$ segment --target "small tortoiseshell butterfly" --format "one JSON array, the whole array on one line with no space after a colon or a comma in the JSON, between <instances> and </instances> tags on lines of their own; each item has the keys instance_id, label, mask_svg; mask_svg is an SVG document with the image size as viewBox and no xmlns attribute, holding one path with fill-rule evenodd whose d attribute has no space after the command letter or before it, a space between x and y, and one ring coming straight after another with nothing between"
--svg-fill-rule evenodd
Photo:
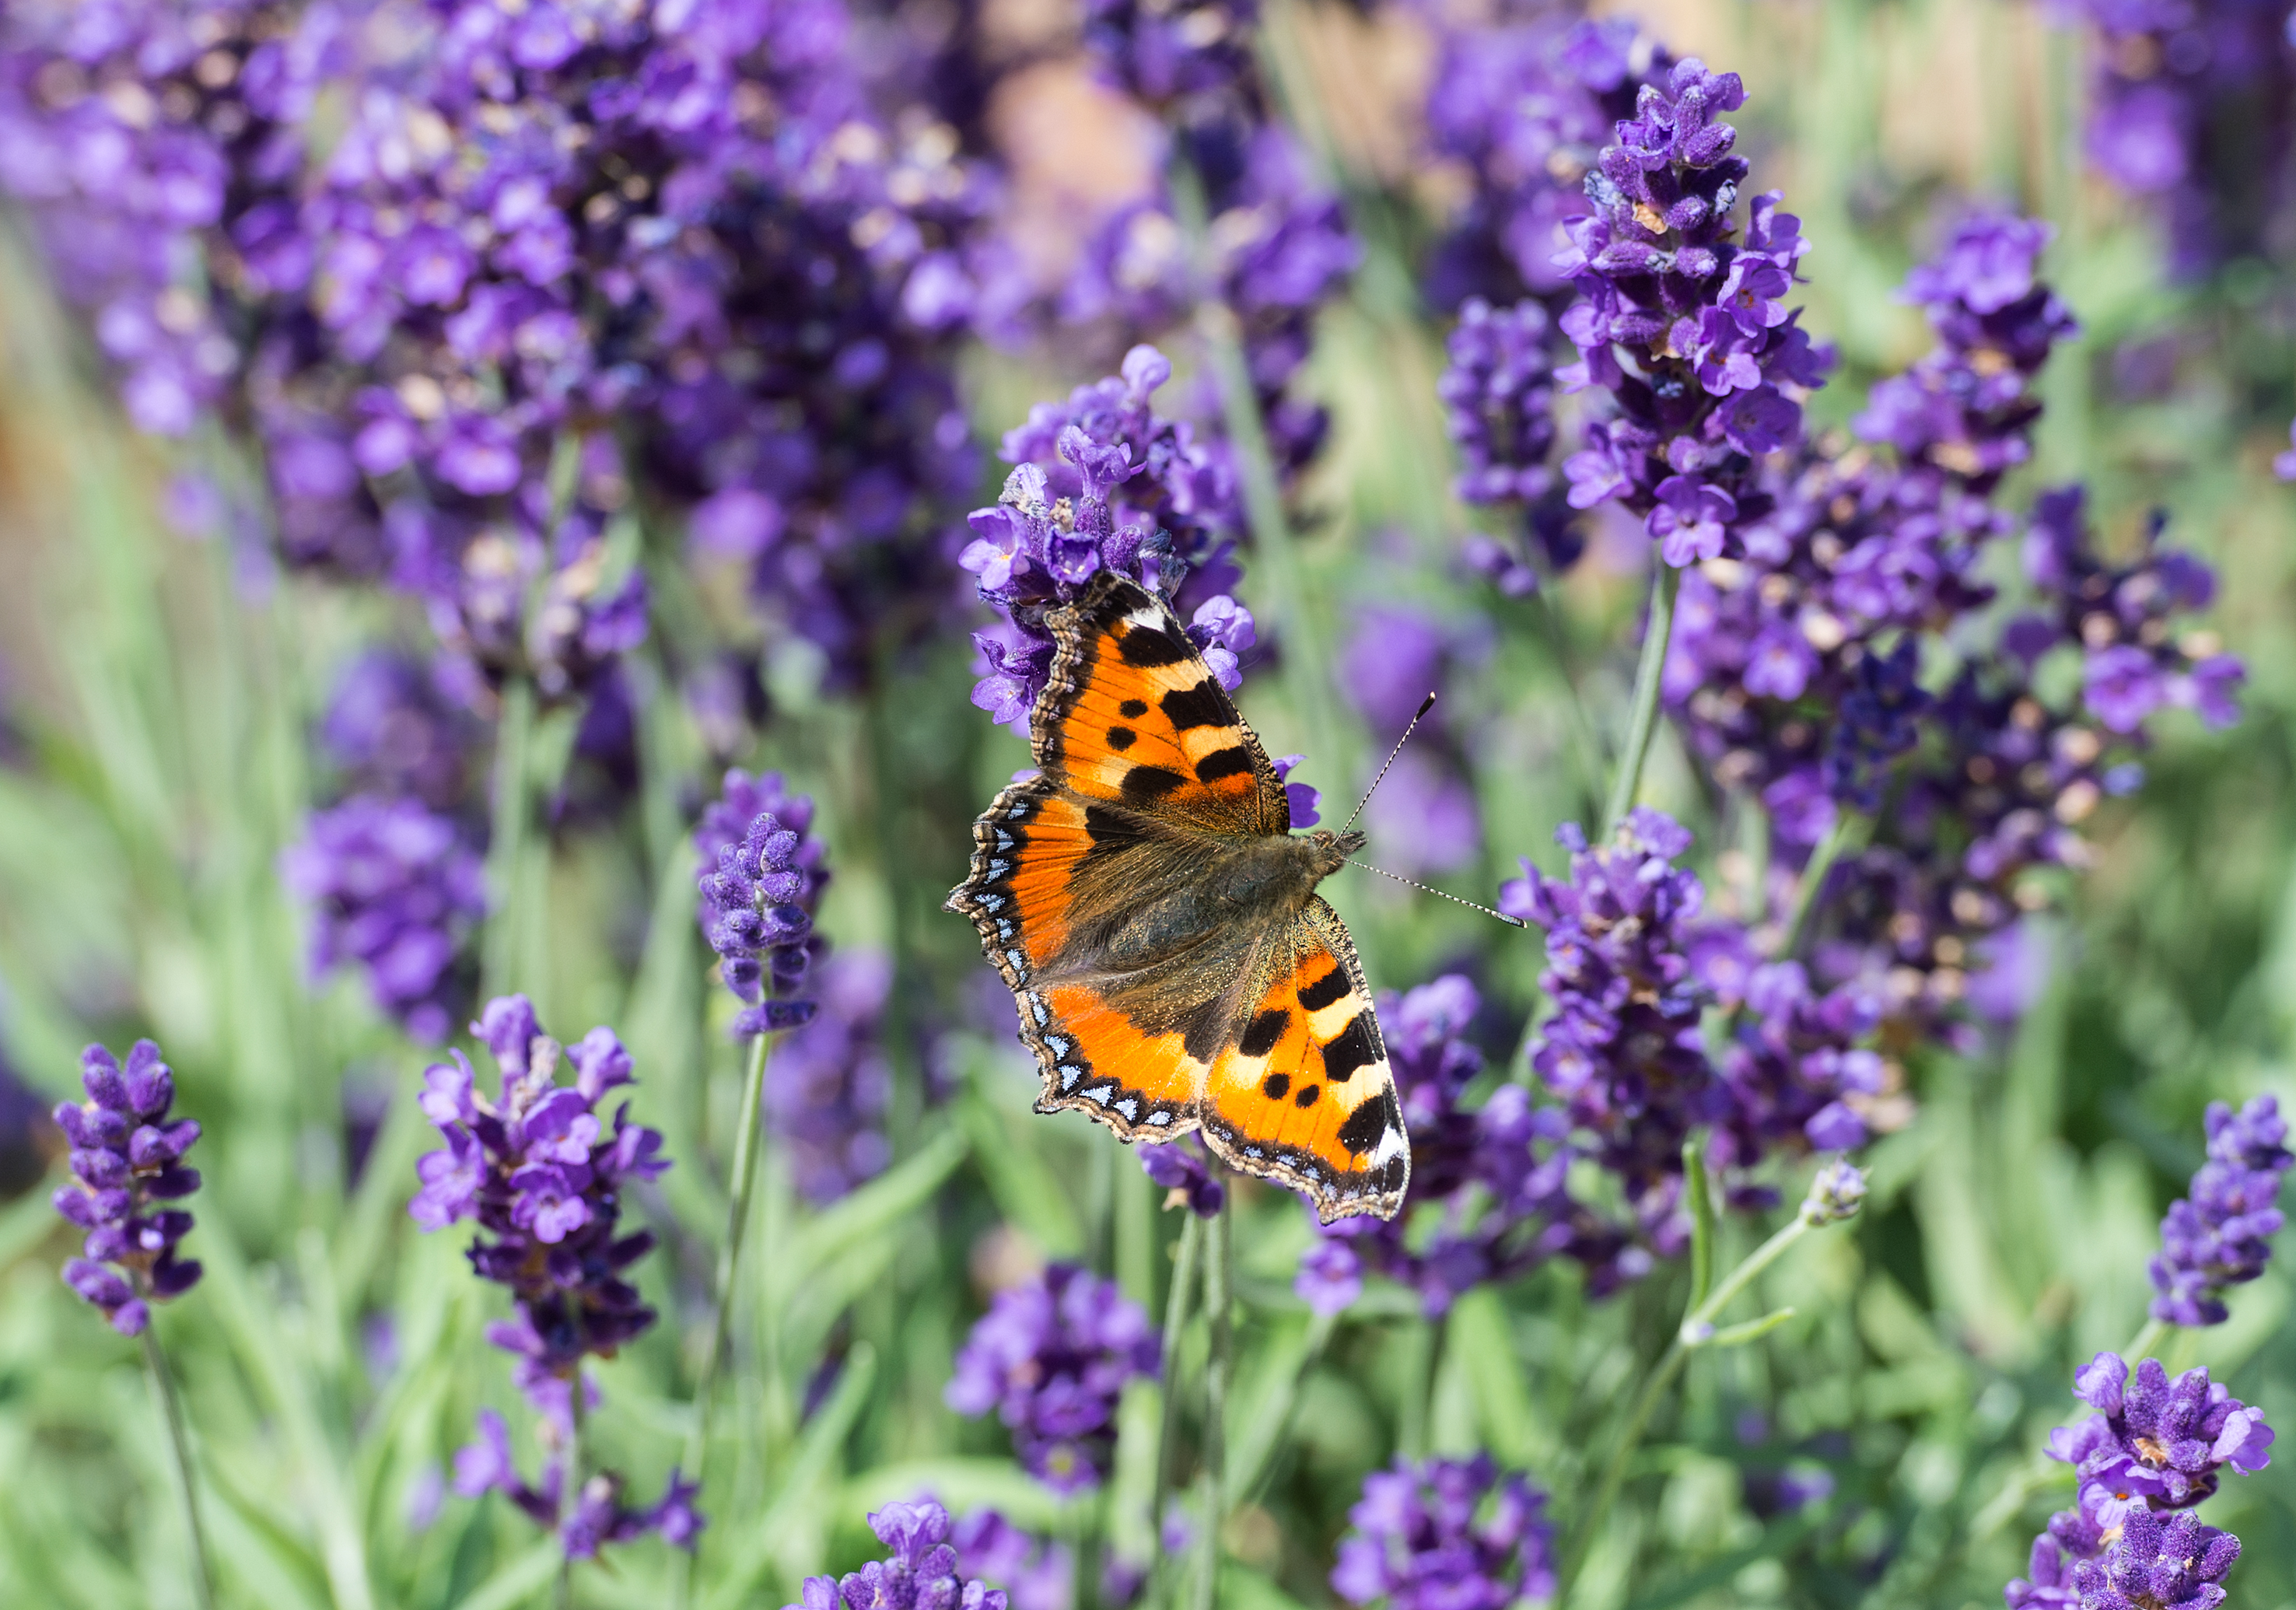
<instances>
[{"instance_id":1,"label":"small tortoiseshell butterfly","mask_svg":"<svg viewBox=\"0 0 2296 1610\"><path fill-rule=\"evenodd\" d=\"M1044 1083L1037 1111L1083 1110L1128 1140L1165 1141L1195 1129L1225 1162L1307 1193L1324 1223L1351 1214L1394 1215L1408 1183L1409 1147L1374 1008L1346 926L1314 890L1365 842L1361 834L1292 834L1287 797L1268 757L1167 605L1138 584L1103 571L1074 604L1046 615L1058 651L1030 722L1037 776L1005 788L976 825L971 873L947 906L971 917L1020 1007L1022 1038L1038 1057Z\"/></svg>"}]
</instances>

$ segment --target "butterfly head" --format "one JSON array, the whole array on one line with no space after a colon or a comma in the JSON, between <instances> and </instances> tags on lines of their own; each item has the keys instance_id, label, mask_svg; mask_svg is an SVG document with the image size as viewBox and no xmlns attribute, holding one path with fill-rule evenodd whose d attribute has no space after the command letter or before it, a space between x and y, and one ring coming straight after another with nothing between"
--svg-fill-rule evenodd
<instances>
[{"instance_id":1,"label":"butterfly head","mask_svg":"<svg viewBox=\"0 0 2296 1610\"><path fill-rule=\"evenodd\" d=\"M1346 863L1348 858L1365 847L1368 836L1361 831L1335 832L1318 827L1304 836L1311 850L1316 876L1319 879L1330 875Z\"/></svg>"}]
</instances>

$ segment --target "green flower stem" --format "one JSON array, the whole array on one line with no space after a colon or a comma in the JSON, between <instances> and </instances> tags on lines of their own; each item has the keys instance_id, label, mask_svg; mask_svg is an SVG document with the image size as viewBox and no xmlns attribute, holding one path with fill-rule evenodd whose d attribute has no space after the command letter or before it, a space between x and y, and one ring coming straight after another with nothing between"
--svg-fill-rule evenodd
<instances>
[{"instance_id":1,"label":"green flower stem","mask_svg":"<svg viewBox=\"0 0 2296 1610\"><path fill-rule=\"evenodd\" d=\"M1710 1180L1703 1164L1702 1139L1695 1136L1684 1146L1685 1180L1693 1218L1691 1308L1694 1310L1706 1300L1711 1289L1713 1256L1717 1226Z\"/></svg>"},{"instance_id":2,"label":"green flower stem","mask_svg":"<svg viewBox=\"0 0 2296 1610\"><path fill-rule=\"evenodd\" d=\"M216 1604L212 1573L196 1491L193 1461L185 1422L170 1370L153 1327L147 1321L142 1338L148 1371L168 1435L172 1467L192 1557L192 1579L195 1601L201 1610L213 1610Z\"/></svg>"},{"instance_id":3,"label":"green flower stem","mask_svg":"<svg viewBox=\"0 0 2296 1610\"><path fill-rule=\"evenodd\" d=\"M1203 1438L1203 1464L1206 1491L1201 1565L1194 1584L1193 1610L1214 1610L1217 1602L1225 1496L1225 1425L1227 1393L1233 1368L1234 1342L1232 1289L1232 1192L1211 1221L1205 1267L1205 1298L1210 1340L1206 1368L1206 1414Z\"/></svg>"},{"instance_id":4,"label":"green flower stem","mask_svg":"<svg viewBox=\"0 0 2296 1610\"><path fill-rule=\"evenodd\" d=\"M1652 548L1654 571L1646 626L1631 700L1629 720L1604 817L1603 836L1607 840L1634 806L1656 724L1663 675L1680 572Z\"/></svg>"},{"instance_id":5,"label":"green flower stem","mask_svg":"<svg viewBox=\"0 0 2296 1610\"><path fill-rule=\"evenodd\" d=\"M1239 1447L1230 1469L1228 1490L1239 1504L1258 1501L1275 1468L1277 1457L1289 1441L1294 1428L1300 1398L1306 1381L1320 1362L1339 1322L1337 1314L1318 1312L1312 1314L1297 1363L1276 1387L1274 1402L1266 1405L1250 1439Z\"/></svg>"},{"instance_id":6,"label":"green flower stem","mask_svg":"<svg viewBox=\"0 0 2296 1610\"><path fill-rule=\"evenodd\" d=\"M1570 1595L1623 1483L1627 1468L1655 1411L1695 1350L1748 1339L1783 1320L1775 1315L1727 1332L1716 1332L1712 1320L1756 1278L1817 1225L1799 1212L1794 1219L1763 1243L1700 1302L1693 1304L1637 1393L1602 1472L1587 1507L1574 1532L1559 1575L1556 1604L1568 1606Z\"/></svg>"},{"instance_id":7,"label":"green flower stem","mask_svg":"<svg viewBox=\"0 0 2296 1610\"><path fill-rule=\"evenodd\" d=\"M685 1466L697 1485L704 1481L718 1376L729 1345L730 1326L740 1272L742 1244L750 1218L760 1150L762 1095L772 1036L760 1032L751 1047L742 1096L726 1236L717 1272L715 1311L708 1346L695 1389L693 1425L686 1446ZM675 1571L673 1603L680 1610L690 1603L701 1540L693 1548L682 1551Z\"/></svg>"},{"instance_id":8,"label":"green flower stem","mask_svg":"<svg viewBox=\"0 0 2296 1610\"><path fill-rule=\"evenodd\" d=\"M489 903L482 943L480 1002L489 999L507 988L515 966L517 887L524 860L525 842L530 813L529 788L536 713L535 691L527 677L513 674L503 686L497 733L487 883Z\"/></svg>"},{"instance_id":9,"label":"green flower stem","mask_svg":"<svg viewBox=\"0 0 2296 1610\"><path fill-rule=\"evenodd\" d=\"M1177 1244L1173 1272L1167 1296L1160 1356L1161 1413L1151 1490L1149 1524L1152 1537L1151 1581L1154 1580L1164 1564L1163 1516L1169 1490L1170 1466L1177 1425L1179 1351L1188 1317L1188 1310L1202 1237L1202 1221L1191 1211L1184 1210L1184 1220Z\"/></svg>"}]
</instances>

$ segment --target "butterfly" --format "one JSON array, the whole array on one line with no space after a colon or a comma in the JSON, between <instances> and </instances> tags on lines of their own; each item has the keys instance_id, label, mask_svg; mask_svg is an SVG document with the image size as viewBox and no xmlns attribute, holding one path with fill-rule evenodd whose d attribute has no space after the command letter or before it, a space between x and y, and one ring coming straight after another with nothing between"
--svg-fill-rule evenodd
<instances>
[{"instance_id":1,"label":"butterfly","mask_svg":"<svg viewBox=\"0 0 2296 1610\"><path fill-rule=\"evenodd\" d=\"M970 875L946 903L975 923L986 954L1017 998L1023 1039L1042 1068L1038 1113L1081 1109L1128 1141L1161 1142L1195 1129L1225 1162L1306 1193L1323 1220L1398 1212L1409 1178L1409 1146L1380 1027L1348 929L1315 888L1365 842L1361 833L1292 833L1288 797L1267 755L1164 601L1126 577L1103 571L1073 604L1047 612L1056 653L1029 727L1037 775L1005 788L976 823Z\"/></svg>"}]
</instances>

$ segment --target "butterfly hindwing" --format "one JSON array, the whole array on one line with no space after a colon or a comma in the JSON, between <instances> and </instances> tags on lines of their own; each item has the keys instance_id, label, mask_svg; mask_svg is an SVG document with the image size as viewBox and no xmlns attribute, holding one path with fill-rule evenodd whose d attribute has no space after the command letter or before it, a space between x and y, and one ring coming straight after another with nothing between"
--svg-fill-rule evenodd
<instances>
[{"instance_id":1,"label":"butterfly hindwing","mask_svg":"<svg viewBox=\"0 0 2296 1610\"><path fill-rule=\"evenodd\" d=\"M1058 646L1048 685L1032 719L1032 744L1037 764L1077 793L1199 831L1222 834L1283 834L1291 829L1285 793L1267 756L1171 610L1147 590L1112 572L1103 571L1074 605L1046 616Z\"/></svg>"},{"instance_id":2,"label":"butterfly hindwing","mask_svg":"<svg viewBox=\"0 0 2296 1610\"><path fill-rule=\"evenodd\" d=\"M1230 1164L1308 1193L1324 1222L1358 1213L1394 1214L1409 1180L1409 1152L1400 1107L1372 1001L1347 930L1327 903L1314 898L1257 975L1258 990L1210 1072L1199 1117L1206 1140Z\"/></svg>"}]
</instances>

